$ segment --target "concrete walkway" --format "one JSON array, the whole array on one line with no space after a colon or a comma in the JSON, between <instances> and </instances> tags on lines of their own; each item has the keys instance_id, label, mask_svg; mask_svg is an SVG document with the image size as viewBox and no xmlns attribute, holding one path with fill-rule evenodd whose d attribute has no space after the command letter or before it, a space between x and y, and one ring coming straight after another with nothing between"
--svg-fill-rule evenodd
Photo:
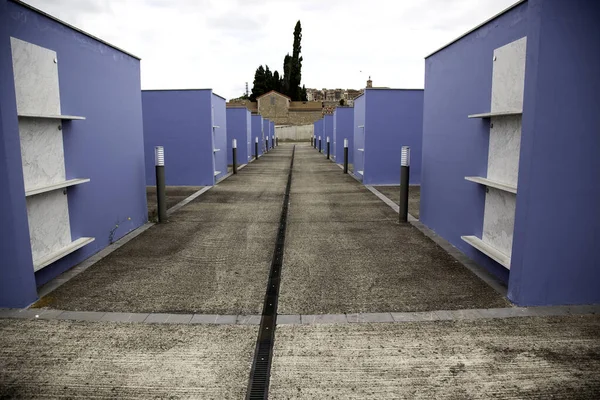
<instances>
[{"instance_id":1,"label":"concrete walkway","mask_svg":"<svg viewBox=\"0 0 600 400\"><path fill-rule=\"evenodd\" d=\"M397 222L397 214L356 180L342 172L336 165L308 146L297 146L293 177L279 306L279 314L339 314L385 312L404 312L507 307L510 303L413 226Z\"/></svg>"},{"instance_id":2,"label":"concrete walkway","mask_svg":"<svg viewBox=\"0 0 600 400\"><path fill-rule=\"evenodd\" d=\"M292 146L280 146L205 193L170 216L169 223L155 225L40 300L36 306L62 310L110 312L252 315L260 314L284 194Z\"/></svg>"},{"instance_id":3,"label":"concrete walkway","mask_svg":"<svg viewBox=\"0 0 600 400\"><path fill-rule=\"evenodd\" d=\"M600 306L575 306L527 308L513 307L505 300L499 287L420 223L399 225L395 210L308 145L297 145L292 181L269 398L277 399L492 398L600 398ZM116 250L71 279L40 300L36 307L24 310L0 310L0 398L198 398L239 399L245 397L281 209L292 147L284 144L216 186L194 193L192 200L170 212L170 223L145 227L132 235L132 240L113 246Z\"/></svg>"}]
</instances>

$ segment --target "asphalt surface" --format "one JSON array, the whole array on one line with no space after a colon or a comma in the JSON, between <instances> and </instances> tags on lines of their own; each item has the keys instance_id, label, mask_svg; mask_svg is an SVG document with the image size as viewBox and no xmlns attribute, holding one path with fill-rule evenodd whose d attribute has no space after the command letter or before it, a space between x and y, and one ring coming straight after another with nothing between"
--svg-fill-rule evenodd
<instances>
[{"instance_id":1,"label":"asphalt surface","mask_svg":"<svg viewBox=\"0 0 600 400\"><path fill-rule=\"evenodd\" d=\"M536 317L470 321L446 321L392 324L286 325L277 328L270 388L270 399L591 399L600 399L600 317L596 316Z\"/></svg>"},{"instance_id":2,"label":"asphalt surface","mask_svg":"<svg viewBox=\"0 0 600 400\"><path fill-rule=\"evenodd\" d=\"M61 310L227 314L260 314L280 216L292 149L292 145L280 146L217 185L170 216L168 223L154 226L42 299L37 305Z\"/></svg>"},{"instance_id":3,"label":"asphalt surface","mask_svg":"<svg viewBox=\"0 0 600 400\"><path fill-rule=\"evenodd\" d=\"M125 323L104 323L96 322L0 320L0 335L2 342L0 349L0 398L52 399L57 398L115 398L148 399L198 398L207 399L244 399L257 333L257 326L226 325L168 325Z\"/></svg>"},{"instance_id":4,"label":"asphalt surface","mask_svg":"<svg viewBox=\"0 0 600 400\"><path fill-rule=\"evenodd\" d=\"M167 210L203 188L203 186L166 186L166 196ZM156 186L147 186L146 190L149 221L155 221L158 215L157 210L157 203Z\"/></svg>"},{"instance_id":5,"label":"asphalt surface","mask_svg":"<svg viewBox=\"0 0 600 400\"><path fill-rule=\"evenodd\" d=\"M414 217L418 219L419 218L420 200L420 186L409 186L409 193L408 212ZM395 204L399 205L400 197L400 186L399 185L395 186L374 186L374 188L394 202Z\"/></svg>"},{"instance_id":6,"label":"asphalt surface","mask_svg":"<svg viewBox=\"0 0 600 400\"><path fill-rule=\"evenodd\" d=\"M399 224L397 214L363 186L309 146L297 146L294 166L278 314L315 314L369 312L450 310L456 309L505 307L510 305L505 299L410 224Z\"/></svg>"}]
</instances>

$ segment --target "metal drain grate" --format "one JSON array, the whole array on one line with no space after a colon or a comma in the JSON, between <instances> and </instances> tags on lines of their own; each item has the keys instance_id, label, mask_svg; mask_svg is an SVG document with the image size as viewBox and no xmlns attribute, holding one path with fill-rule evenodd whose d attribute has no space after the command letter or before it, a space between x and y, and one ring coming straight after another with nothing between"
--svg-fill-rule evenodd
<instances>
[{"instance_id":1,"label":"metal drain grate","mask_svg":"<svg viewBox=\"0 0 600 400\"><path fill-rule=\"evenodd\" d=\"M294 146L292 153L284 199L276 242L266 292L254 359L250 374L249 384L246 398L251 400L268 399L268 394L269 382L277 314L277 309L280 279L284 248L286 227L295 150Z\"/></svg>"}]
</instances>

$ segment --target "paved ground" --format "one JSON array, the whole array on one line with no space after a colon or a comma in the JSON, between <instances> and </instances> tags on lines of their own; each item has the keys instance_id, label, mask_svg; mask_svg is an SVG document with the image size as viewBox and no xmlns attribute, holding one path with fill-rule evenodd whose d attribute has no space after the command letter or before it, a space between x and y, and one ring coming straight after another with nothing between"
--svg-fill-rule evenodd
<instances>
[{"instance_id":1,"label":"paved ground","mask_svg":"<svg viewBox=\"0 0 600 400\"><path fill-rule=\"evenodd\" d=\"M270 399L538 399L600 399L600 316L584 316L580 317L536 317L470 321L447 321L393 324L287 325L278 327L270 389Z\"/></svg>"},{"instance_id":2,"label":"paved ground","mask_svg":"<svg viewBox=\"0 0 600 400\"><path fill-rule=\"evenodd\" d=\"M408 210L410 214L414 217L418 219L419 218L420 200L420 186L409 186L409 205ZM374 188L394 202L395 204L399 205L400 193L400 185L396 186L374 186Z\"/></svg>"},{"instance_id":3,"label":"paved ground","mask_svg":"<svg viewBox=\"0 0 600 400\"><path fill-rule=\"evenodd\" d=\"M297 146L290 200L291 204L286 237L286 243L278 313L283 314L312 314L399 311L422 311L501 307L509 306L507 301L410 224L400 225L397 221L397 214L362 185L308 146Z\"/></svg>"},{"instance_id":4,"label":"paved ground","mask_svg":"<svg viewBox=\"0 0 600 400\"><path fill-rule=\"evenodd\" d=\"M37 305L63 310L227 314L260 314L282 205L292 148L291 146L282 146L249 165L170 216L169 223L154 226L42 299Z\"/></svg>"},{"instance_id":5,"label":"paved ground","mask_svg":"<svg viewBox=\"0 0 600 400\"><path fill-rule=\"evenodd\" d=\"M203 188L203 186L166 186L167 206L167 210ZM155 221L157 218L157 207L156 186L147 186L146 188L148 211L148 217L150 221Z\"/></svg>"},{"instance_id":6,"label":"paved ground","mask_svg":"<svg viewBox=\"0 0 600 400\"><path fill-rule=\"evenodd\" d=\"M169 325L123 323L99 323L64 321L44 321L0 320L0 335L2 342L0 349L0 398L135 398L139 399L168 398L244 399L257 333L257 326Z\"/></svg>"}]
</instances>

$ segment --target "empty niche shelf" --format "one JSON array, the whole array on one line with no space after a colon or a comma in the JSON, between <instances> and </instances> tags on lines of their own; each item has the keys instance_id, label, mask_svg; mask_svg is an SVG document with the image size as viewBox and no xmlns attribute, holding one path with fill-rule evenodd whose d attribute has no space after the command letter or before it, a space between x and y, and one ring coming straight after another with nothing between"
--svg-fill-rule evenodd
<instances>
[{"instance_id":1,"label":"empty niche shelf","mask_svg":"<svg viewBox=\"0 0 600 400\"><path fill-rule=\"evenodd\" d=\"M222 173L220 172L222 171L214 171L214 176L216 176Z\"/></svg>"},{"instance_id":2,"label":"empty niche shelf","mask_svg":"<svg viewBox=\"0 0 600 400\"><path fill-rule=\"evenodd\" d=\"M34 264L34 271L37 271L54 262L72 253L90 243L96 239L92 237L82 237L72 242L66 246L56 251L51 253L44 257L35 261Z\"/></svg>"},{"instance_id":3,"label":"empty niche shelf","mask_svg":"<svg viewBox=\"0 0 600 400\"><path fill-rule=\"evenodd\" d=\"M513 111L494 112L474 114L468 115L468 118L489 118L496 117L511 116L522 115L522 111L518 111Z\"/></svg>"},{"instance_id":4,"label":"empty niche shelf","mask_svg":"<svg viewBox=\"0 0 600 400\"><path fill-rule=\"evenodd\" d=\"M73 179L58 183L40 187L29 189L25 192L26 197L35 195L64 188L85 183L91 180L88 178L84 178L80 179Z\"/></svg>"},{"instance_id":5,"label":"empty niche shelf","mask_svg":"<svg viewBox=\"0 0 600 400\"><path fill-rule=\"evenodd\" d=\"M218 152L221 150L219 149L213 149L213 152Z\"/></svg>"},{"instance_id":6,"label":"empty niche shelf","mask_svg":"<svg viewBox=\"0 0 600 400\"><path fill-rule=\"evenodd\" d=\"M461 239L478 250L494 260L505 267L505 268L510 269L511 257L503 253L492 246L486 243L482 240L475 236L461 236Z\"/></svg>"},{"instance_id":7,"label":"empty niche shelf","mask_svg":"<svg viewBox=\"0 0 600 400\"><path fill-rule=\"evenodd\" d=\"M508 192L515 194L517 193L517 188L516 186L491 180L486 178L473 176L468 176L464 179L476 183Z\"/></svg>"},{"instance_id":8,"label":"empty niche shelf","mask_svg":"<svg viewBox=\"0 0 600 400\"><path fill-rule=\"evenodd\" d=\"M82 116L62 115L48 115L26 114L18 114L19 119L20 118L34 118L49 119L70 120L85 120L86 118Z\"/></svg>"},{"instance_id":9,"label":"empty niche shelf","mask_svg":"<svg viewBox=\"0 0 600 400\"><path fill-rule=\"evenodd\" d=\"M364 148L358 148L357 151L364 152Z\"/></svg>"},{"instance_id":10,"label":"empty niche shelf","mask_svg":"<svg viewBox=\"0 0 600 400\"><path fill-rule=\"evenodd\" d=\"M358 174L362 176L364 176L364 171L360 170L356 172L358 173Z\"/></svg>"}]
</instances>

